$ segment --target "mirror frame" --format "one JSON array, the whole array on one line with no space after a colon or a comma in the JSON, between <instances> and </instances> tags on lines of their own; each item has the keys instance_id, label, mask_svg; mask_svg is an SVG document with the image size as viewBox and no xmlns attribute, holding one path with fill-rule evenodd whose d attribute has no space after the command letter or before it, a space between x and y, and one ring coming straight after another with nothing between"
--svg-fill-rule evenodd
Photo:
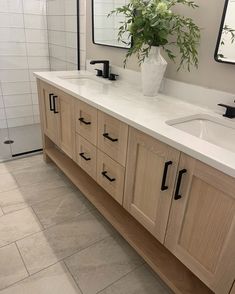
<instances>
[{"instance_id":1,"label":"mirror frame","mask_svg":"<svg viewBox=\"0 0 235 294\"><path fill-rule=\"evenodd\" d=\"M94 19L94 1L96 0L91 0L91 6L92 22L92 40L93 44L101 46L116 48L128 50L130 48L132 47L126 47L111 45L99 43L95 42L95 34Z\"/></svg>"},{"instance_id":2,"label":"mirror frame","mask_svg":"<svg viewBox=\"0 0 235 294\"><path fill-rule=\"evenodd\" d=\"M225 0L225 3L223 11L222 18L220 26L219 33L217 40L216 47L215 51L214 56L215 61L220 63L235 64L235 60L234 62L230 61L225 61L217 58L218 55L221 39L224 26L224 24L226 16L228 5L230 0Z\"/></svg>"}]
</instances>

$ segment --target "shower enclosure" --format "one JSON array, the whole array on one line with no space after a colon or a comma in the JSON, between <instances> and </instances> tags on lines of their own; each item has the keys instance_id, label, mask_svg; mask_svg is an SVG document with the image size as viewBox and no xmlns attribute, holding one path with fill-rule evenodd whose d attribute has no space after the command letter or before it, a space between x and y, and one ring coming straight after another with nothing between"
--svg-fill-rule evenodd
<instances>
[{"instance_id":1,"label":"shower enclosure","mask_svg":"<svg viewBox=\"0 0 235 294\"><path fill-rule=\"evenodd\" d=\"M0 0L0 161L38 151L41 149L40 121L36 82L32 72L38 71L59 70L70 70L77 69L79 65L78 51L78 32L79 24L78 19L79 5L77 0ZM84 4L79 12L83 16L85 15Z\"/></svg>"}]
</instances>

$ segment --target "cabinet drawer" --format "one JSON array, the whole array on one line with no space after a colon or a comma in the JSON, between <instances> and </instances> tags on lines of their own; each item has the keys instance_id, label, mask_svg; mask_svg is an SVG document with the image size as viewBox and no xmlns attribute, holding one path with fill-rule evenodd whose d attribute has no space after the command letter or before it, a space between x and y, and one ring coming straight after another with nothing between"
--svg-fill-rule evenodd
<instances>
[{"instance_id":1,"label":"cabinet drawer","mask_svg":"<svg viewBox=\"0 0 235 294\"><path fill-rule=\"evenodd\" d=\"M79 135L77 133L76 135L76 160L78 164L82 169L94 179L96 180L96 168L97 154L97 150L95 146L90 143L85 139Z\"/></svg>"},{"instance_id":2,"label":"cabinet drawer","mask_svg":"<svg viewBox=\"0 0 235 294\"><path fill-rule=\"evenodd\" d=\"M85 138L94 145L98 144L97 143L97 109L96 109L89 105L79 100L76 104L76 132L83 136Z\"/></svg>"},{"instance_id":3,"label":"cabinet drawer","mask_svg":"<svg viewBox=\"0 0 235 294\"><path fill-rule=\"evenodd\" d=\"M102 112L98 112L98 147L112 158L123 166L127 165L126 164L127 141L128 137L128 125Z\"/></svg>"},{"instance_id":4,"label":"cabinet drawer","mask_svg":"<svg viewBox=\"0 0 235 294\"><path fill-rule=\"evenodd\" d=\"M97 181L101 187L102 186L118 203L122 204L123 198L124 181L125 171L124 167L123 167L113 160L108 156L102 152L98 150L97 171Z\"/></svg>"}]
</instances>

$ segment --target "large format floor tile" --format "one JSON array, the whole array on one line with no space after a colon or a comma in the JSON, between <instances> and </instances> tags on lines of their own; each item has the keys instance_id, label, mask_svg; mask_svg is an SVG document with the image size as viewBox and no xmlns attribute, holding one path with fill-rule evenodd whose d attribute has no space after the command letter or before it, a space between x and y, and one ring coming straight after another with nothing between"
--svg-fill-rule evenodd
<instances>
[{"instance_id":1,"label":"large format floor tile","mask_svg":"<svg viewBox=\"0 0 235 294\"><path fill-rule=\"evenodd\" d=\"M24 265L17 248L15 244L10 244L10 245L0 248L0 290L22 279L23 279L28 276L28 274L26 270Z\"/></svg>"},{"instance_id":2,"label":"large format floor tile","mask_svg":"<svg viewBox=\"0 0 235 294\"><path fill-rule=\"evenodd\" d=\"M142 264L143 264L143 260L139 256L121 237L109 237L81 251L65 260L66 263L70 271L84 294L94 294L103 289Z\"/></svg>"},{"instance_id":3,"label":"large format floor tile","mask_svg":"<svg viewBox=\"0 0 235 294\"><path fill-rule=\"evenodd\" d=\"M163 285L162 281L158 278L145 266L142 266L128 274L104 290L99 292L99 294L168 294L173 293L164 285Z\"/></svg>"},{"instance_id":4,"label":"large format floor tile","mask_svg":"<svg viewBox=\"0 0 235 294\"><path fill-rule=\"evenodd\" d=\"M14 171L12 173L17 183L20 187L25 186L30 186L34 184L40 183L44 185L45 184L49 183L55 180L63 180L63 177L60 171L54 166L53 165L43 166L37 165L39 166L35 166L27 168Z\"/></svg>"},{"instance_id":5,"label":"large format floor tile","mask_svg":"<svg viewBox=\"0 0 235 294\"><path fill-rule=\"evenodd\" d=\"M45 228L55 224L67 221L73 217L75 217L83 213L85 213L94 208L82 195L78 190L77 192L69 193L67 196L66 194L49 200L41 202L32 206L34 211Z\"/></svg>"},{"instance_id":6,"label":"large format floor tile","mask_svg":"<svg viewBox=\"0 0 235 294\"><path fill-rule=\"evenodd\" d=\"M17 182L16 183L14 176L13 178L12 174L8 173L3 173L2 175L1 173L0 188L0 192L8 191L14 189L16 189L18 187Z\"/></svg>"},{"instance_id":7,"label":"large format floor tile","mask_svg":"<svg viewBox=\"0 0 235 294\"><path fill-rule=\"evenodd\" d=\"M41 231L42 228L32 209L28 208L26 208L10 214L5 215L0 218L0 246L2 246L10 243L25 237L34 233L37 232Z\"/></svg>"},{"instance_id":8,"label":"large format floor tile","mask_svg":"<svg viewBox=\"0 0 235 294\"><path fill-rule=\"evenodd\" d=\"M62 196L67 197L65 196L73 192L74 192L75 186L69 185L59 178L50 182L44 183L39 183L29 186L20 187L20 188L5 192L0 193L0 205L5 213L7 213L21 209L30 205L54 198L58 196Z\"/></svg>"},{"instance_id":9,"label":"large format floor tile","mask_svg":"<svg viewBox=\"0 0 235 294\"><path fill-rule=\"evenodd\" d=\"M31 276L20 282L2 291L1 290L1 294L81 294L81 292L76 285L63 263L58 263L36 274Z\"/></svg>"},{"instance_id":10,"label":"large format floor tile","mask_svg":"<svg viewBox=\"0 0 235 294\"><path fill-rule=\"evenodd\" d=\"M53 226L42 232L33 235L18 242L17 243L28 270L32 274L48 266L53 264L62 259L71 255L79 250L83 249L96 242L110 235L111 228L99 220L101 219L93 212L89 212L89 213L81 215L67 222Z\"/></svg>"}]
</instances>

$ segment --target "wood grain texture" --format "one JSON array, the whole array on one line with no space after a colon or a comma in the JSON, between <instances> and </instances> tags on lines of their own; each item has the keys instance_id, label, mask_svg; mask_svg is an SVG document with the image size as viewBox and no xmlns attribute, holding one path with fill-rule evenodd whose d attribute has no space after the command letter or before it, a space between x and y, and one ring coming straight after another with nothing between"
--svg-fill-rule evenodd
<instances>
[{"instance_id":1,"label":"wood grain texture","mask_svg":"<svg viewBox=\"0 0 235 294\"><path fill-rule=\"evenodd\" d=\"M123 166L127 165L126 164L127 143L128 139L128 125L104 113L100 111L98 111L98 148L107 154L113 159L119 163ZM112 139L118 139L118 141L114 142L111 141L103 136L104 133L108 133Z\"/></svg>"},{"instance_id":2,"label":"wood grain texture","mask_svg":"<svg viewBox=\"0 0 235 294\"><path fill-rule=\"evenodd\" d=\"M75 128L74 107L74 98L69 95L65 93L59 93L58 102L56 109L58 110L58 113L56 114L57 120L58 144L59 146L69 157L74 158L75 150Z\"/></svg>"},{"instance_id":3,"label":"wood grain texture","mask_svg":"<svg viewBox=\"0 0 235 294\"><path fill-rule=\"evenodd\" d=\"M125 168L112 159L104 153L102 151L98 150L97 155L97 180L98 184L104 188L118 203L122 204L123 202L124 183L125 173ZM110 181L105 177L101 174L105 171L106 171L108 176L111 178L115 179L114 181Z\"/></svg>"},{"instance_id":4,"label":"wood grain texture","mask_svg":"<svg viewBox=\"0 0 235 294\"><path fill-rule=\"evenodd\" d=\"M232 178L188 156L182 154L179 167L179 170L186 168L188 173L183 177L181 191L183 198L173 202L171 210L165 245L172 252L202 280L206 284L217 293L228 293L235 276L235 180Z\"/></svg>"},{"instance_id":5,"label":"wood grain texture","mask_svg":"<svg viewBox=\"0 0 235 294\"><path fill-rule=\"evenodd\" d=\"M72 160L55 148L50 148L45 150L46 153L51 159L93 204L101 213L128 242L143 258L170 288L177 294L212 294L212 291L208 288L195 276L175 257L162 245L145 229L121 206L90 177L78 166Z\"/></svg>"},{"instance_id":6,"label":"wood grain texture","mask_svg":"<svg viewBox=\"0 0 235 294\"><path fill-rule=\"evenodd\" d=\"M129 134L128 150L127 161L126 180L124 198L124 207L147 229L162 243L164 240L169 213L172 200L172 196L179 158L180 152L155 139L130 127ZM161 187L163 176L164 166L167 161L172 161L172 165L169 166L166 180L167 190L161 192Z\"/></svg>"},{"instance_id":7,"label":"wood grain texture","mask_svg":"<svg viewBox=\"0 0 235 294\"><path fill-rule=\"evenodd\" d=\"M75 115L76 123L76 132L81 135L91 143L96 146L97 145L97 141L98 115L98 110L95 108L81 101L76 101ZM84 118L85 121L90 123L91 124L87 125L79 121L79 118Z\"/></svg>"},{"instance_id":8,"label":"wood grain texture","mask_svg":"<svg viewBox=\"0 0 235 294\"><path fill-rule=\"evenodd\" d=\"M95 180L96 180L96 176L97 172L96 173L97 161L97 148L81 136L77 134L76 135L76 161L81 168L89 175ZM91 159L87 161L79 154L84 153L84 155L85 157Z\"/></svg>"}]
</instances>

